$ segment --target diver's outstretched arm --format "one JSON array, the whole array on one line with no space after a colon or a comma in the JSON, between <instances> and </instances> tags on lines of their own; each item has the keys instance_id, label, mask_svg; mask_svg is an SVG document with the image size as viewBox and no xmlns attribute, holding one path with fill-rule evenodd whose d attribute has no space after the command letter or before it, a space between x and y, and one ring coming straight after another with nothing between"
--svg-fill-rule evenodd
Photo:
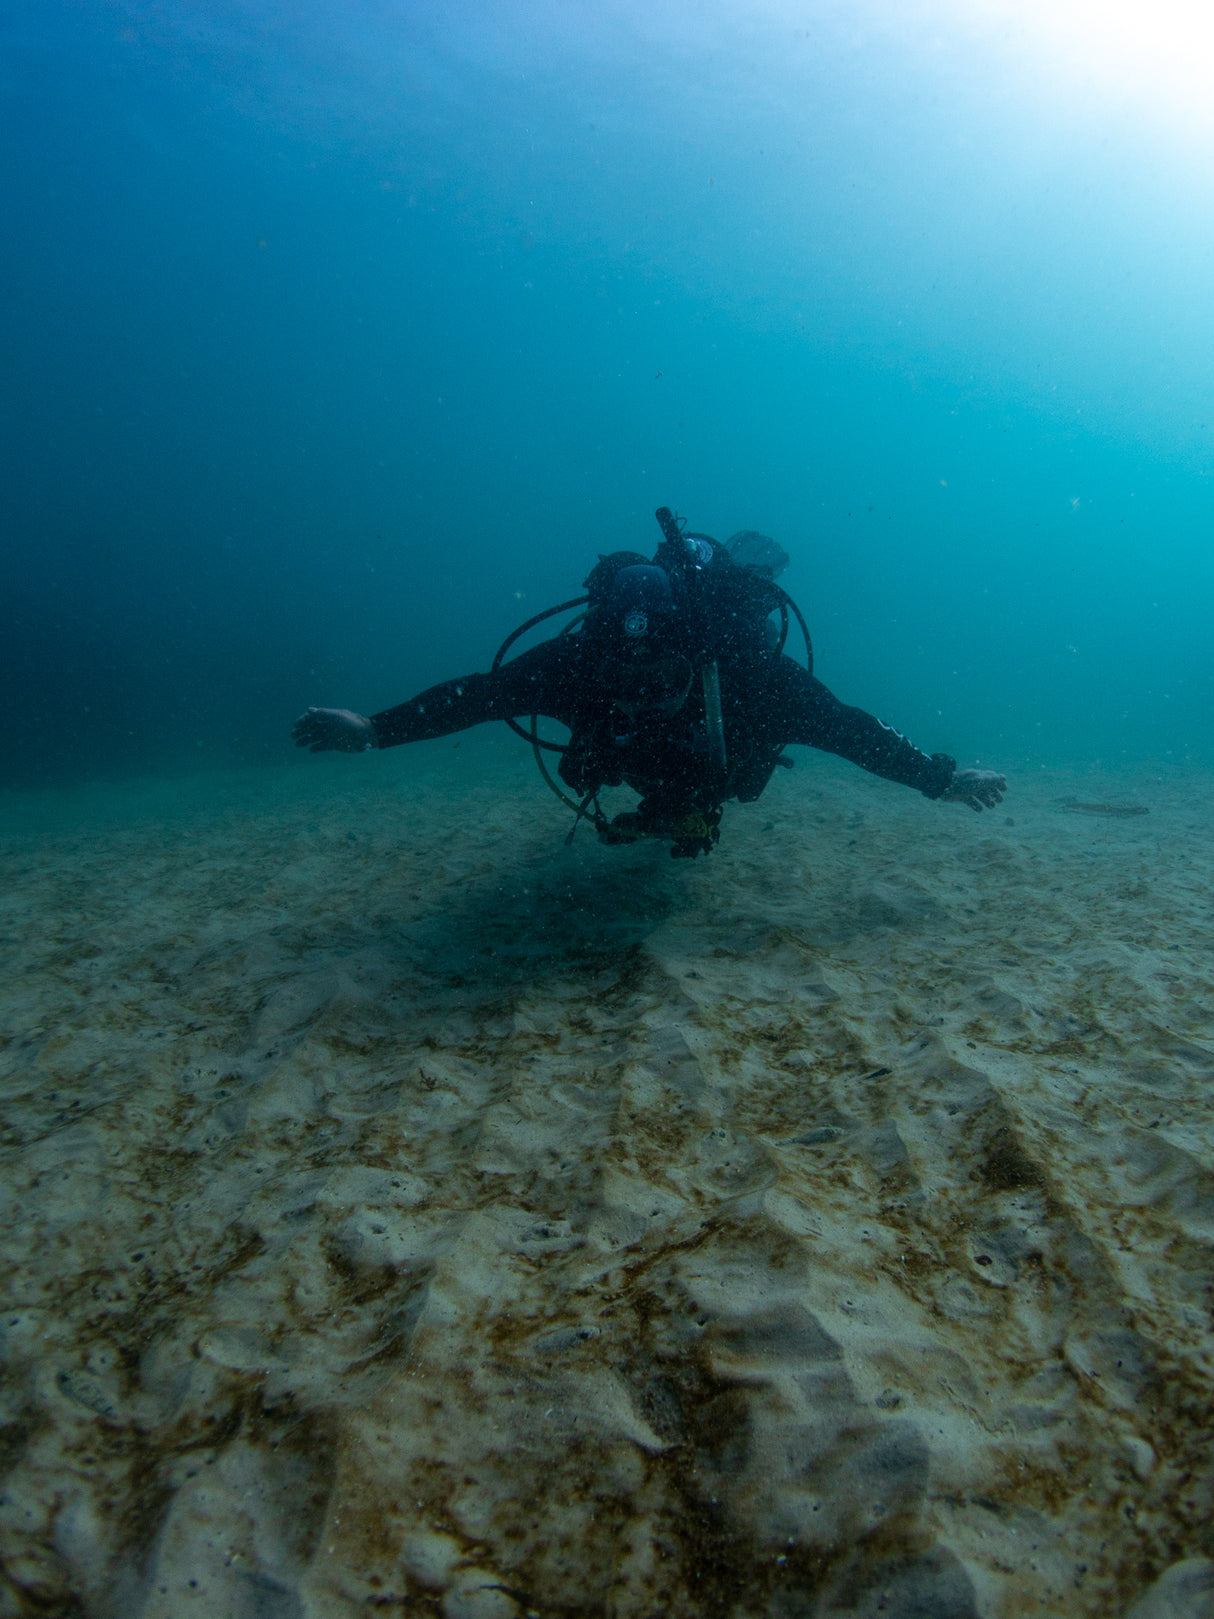
<instances>
[{"instance_id":1,"label":"diver's outstretched arm","mask_svg":"<svg viewBox=\"0 0 1214 1619\"><path fill-rule=\"evenodd\" d=\"M378 745L371 720L350 710L310 707L294 723L292 733L296 746L309 748L313 753L328 751L363 752L374 748Z\"/></svg>"},{"instance_id":2,"label":"diver's outstretched arm","mask_svg":"<svg viewBox=\"0 0 1214 1619\"><path fill-rule=\"evenodd\" d=\"M786 656L772 664L765 693L768 726L785 741L804 743L848 758L873 774L920 789L926 796L940 801L963 803L978 811L998 805L1007 789L1006 777L992 770L958 769L954 757L941 753L926 755L891 727L866 712L842 703L821 683Z\"/></svg>"},{"instance_id":3,"label":"diver's outstretched arm","mask_svg":"<svg viewBox=\"0 0 1214 1619\"><path fill-rule=\"evenodd\" d=\"M556 637L535 646L488 674L471 674L433 686L412 699L368 718L346 709L309 708L293 725L295 745L317 752L332 750L358 752L446 736L483 722L538 713L572 726L578 687L577 652L572 637Z\"/></svg>"}]
</instances>

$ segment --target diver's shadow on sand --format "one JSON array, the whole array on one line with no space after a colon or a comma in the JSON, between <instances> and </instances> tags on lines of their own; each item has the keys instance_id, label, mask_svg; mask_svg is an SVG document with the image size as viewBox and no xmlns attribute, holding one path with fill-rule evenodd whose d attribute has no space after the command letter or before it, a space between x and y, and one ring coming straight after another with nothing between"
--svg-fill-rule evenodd
<instances>
[{"instance_id":1,"label":"diver's shadow on sand","mask_svg":"<svg viewBox=\"0 0 1214 1619\"><path fill-rule=\"evenodd\" d=\"M421 915L408 929L415 968L448 983L470 981L501 988L556 977L594 976L618 964L644 942L685 898L686 866L663 857L665 850L651 845L609 851L588 844L526 856L509 867L466 884L457 897L445 895L440 909Z\"/></svg>"}]
</instances>

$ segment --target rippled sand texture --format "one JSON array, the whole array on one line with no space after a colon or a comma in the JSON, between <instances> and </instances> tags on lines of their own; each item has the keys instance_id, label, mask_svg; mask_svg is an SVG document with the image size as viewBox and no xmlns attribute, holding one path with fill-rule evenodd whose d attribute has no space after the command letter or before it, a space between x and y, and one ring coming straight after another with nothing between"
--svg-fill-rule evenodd
<instances>
[{"instance_id":1,"label":"rippled sand texture","mask_svg":"<svg viewBox=\"0 0 1214 1619\"><path fill-rule=\"evenodd\" d=\"M1209 781L1030 778L992 815L936 805L827 759L806 760L758 805L728 813L725 842L709 862L672 863L660 849L562 848L566 819L512 754L494 790L404 751L71 806L49 794L4 842L2 1463L0 1612L147 1619L572 1616L954 1619L1032 1615L1197 1619L1214 1611L1211 1278L1214 1223ZM1077 815L1064 800L1150 806L1145 816Z\"/></svg>"}]
</instances>

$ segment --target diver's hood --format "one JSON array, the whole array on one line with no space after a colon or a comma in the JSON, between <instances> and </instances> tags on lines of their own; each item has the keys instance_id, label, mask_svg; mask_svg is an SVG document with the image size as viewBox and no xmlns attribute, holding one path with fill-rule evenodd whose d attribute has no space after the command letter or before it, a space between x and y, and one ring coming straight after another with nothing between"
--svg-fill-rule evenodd
<instances>
[{"instance_id":1,"label":"diver's hood","mask_svg":"<svg viewBox=\"0 0 1214 1619\"><path fill-rule=\"evenodd\" d=\"M626 566L616 574L595 616L597 636L624 654L635 652L645 655L654 652L673 650L683 639L682 630L686 615L682 581L672 579L665 569L653 564Z\"/></svg>"},{"instance_id":2,"label":"diver's hood","mask_svg":"<svg viewBox=\"0 0 1214 1619\"><path fill-rule=\"evenodd\" d=\"M688 653L688 628L684 584L655 564L628 565L616 572L602 598L587 619L585 635L598 679L625 711L648 710L675 711L686 698L694 672Z\"/></svg>"}]
</instances>

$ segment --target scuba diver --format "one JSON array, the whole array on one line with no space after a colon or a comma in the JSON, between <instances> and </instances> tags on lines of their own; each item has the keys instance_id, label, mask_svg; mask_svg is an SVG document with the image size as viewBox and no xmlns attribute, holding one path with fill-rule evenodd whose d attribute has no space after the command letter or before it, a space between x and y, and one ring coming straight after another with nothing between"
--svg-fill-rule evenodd
<instances>
[{"instance_id":1,"label":"scuba diver","mask_svg":"<svg viewBox=\"0 0 1214 1619\"><path fill-rule=\"evenodd\" d=\"M792 767L783 747L799 743L837 754L880 777L915 788L928 797L981 809L1001 803L1007 780L992 770L958 769L953 757L925 754L894 729L860 709L842 704L814 675L809 631L797 606L774 580L788 558L772 540L747 530L723 544L686 530L666 507L656 513L664 537L653 559L628 551L602 556L584 583L587 596L550 608L516 629L499 650L489 671L445 682L369 718L344 709L309 708L294 724L294 741L312 751L364 751L442 737L488 720L503 720L530 742L547 783L576 814L569 838L585 818L607 845L654 837L668 842L672 856L694 857L717 843L724 803L758 799L777 766ZM511 645L544 619L585 607L561 632L504 662ZM602 789L623 783L641 796L636 809L608 818L598 803ZM783 652L792 614L806 643L806 666ZM572 733L564 745L538 736L539 715L558 721ZM577 797L571 799L550 776L541 750L560 753L558 774Z\"/></svg>"}]
</instances>

